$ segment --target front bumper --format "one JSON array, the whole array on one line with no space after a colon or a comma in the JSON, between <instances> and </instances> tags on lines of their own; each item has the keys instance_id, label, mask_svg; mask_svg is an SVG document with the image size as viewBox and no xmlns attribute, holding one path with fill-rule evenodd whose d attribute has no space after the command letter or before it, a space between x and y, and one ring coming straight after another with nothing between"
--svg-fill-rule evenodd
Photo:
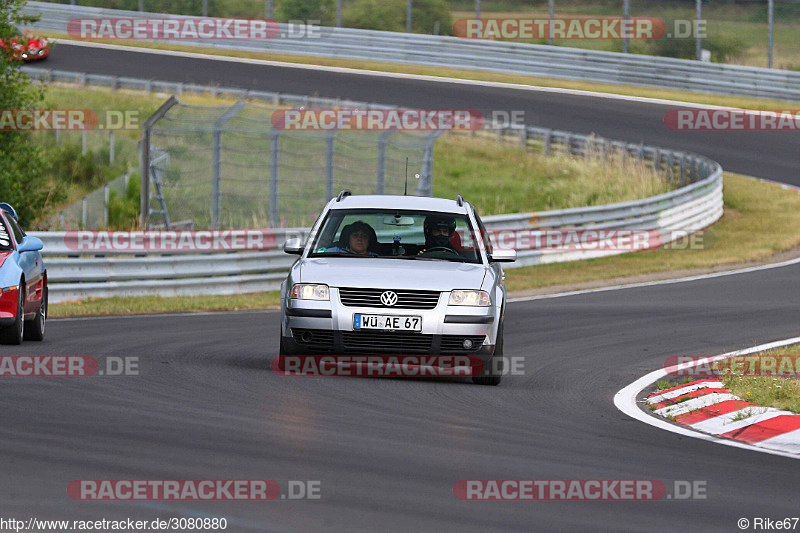
<instances>
[{"instance_id":1,"label":"front bumper","mask_svg":"<svg viewBox=\"0 0 800 533\"><path fill-rule=\"evenodd\" d=\"M442 292L434 309L420 309L350 306L343 305L336 288L330 287L330 301L316 301L287 299L284 305L282 334L284 346L293 353L380 354L404 355L409 354L440 355L476 355L486 362L493 355L498 310L494 307L447 306L449 292ZM353 318L356 313L408 316L419 316L422 320L422 330L418 332L371 330L353 330Z\"/></svg>"}]
</instances>

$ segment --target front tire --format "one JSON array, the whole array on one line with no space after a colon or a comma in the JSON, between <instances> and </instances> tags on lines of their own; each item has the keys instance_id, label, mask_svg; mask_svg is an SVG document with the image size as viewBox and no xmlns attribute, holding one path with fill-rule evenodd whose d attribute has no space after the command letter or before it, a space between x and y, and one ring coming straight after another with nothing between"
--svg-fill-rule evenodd
<instances>
[{"instance_id":1,"label":"front tire","mask_svg":"<svg viewBox=\"0 0 800 533\"><path fill-rule=\"evenodd\" d=\"M501 323L499 328L494 351L481 374L472 378L474 384L492 386L498 385L502 381L503 367L503 327Z\"/></svg>"},{"instance_id":2,"label":"front tire","mask_svg":"<svg viewBox=\"0 0 800 533\"><path fill-rule=\"evenodd\" d=\"M18 302L16 318L15 322L10 326L0 329L0 343L14 345L21 345L25 333L24 306L24 284L20 284L18 291Z\"/></svg>"},{"instance_id":3,"label":"front tire","mask_svg":"<svg viewBox=\"0 0 800 533\"><path fill-rule=\"evenodd\" d=\"M42 301L39 309L36 314L35 318L31 321L25 329L24 335L26 340L39 341L43 341L45 334L45 326L48 309L48 289L45 285L43 289Z\"/></svg>"}]
</instances>

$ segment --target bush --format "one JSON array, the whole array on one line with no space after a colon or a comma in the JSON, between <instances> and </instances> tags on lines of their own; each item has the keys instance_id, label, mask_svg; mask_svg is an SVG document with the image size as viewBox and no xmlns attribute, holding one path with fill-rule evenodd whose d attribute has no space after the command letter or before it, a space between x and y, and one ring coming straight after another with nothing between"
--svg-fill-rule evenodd
<instances>
[{"instance_id":1,"label":"bush","mask_svg":"<svg viewBox=\"0 0 800 533\"><path fill-rule=\"evenodd\" d=\"M355 0L352 4L348 5L343 14L343 25L347 27L366 29L403 32L406 28L406 0ZM434 34L435 24L439 21L439 35L452 35L452 21L446 0L413 0L412 7L412 32Z\"/></svg>"},{"instance_id":2,"label":"bush","mask_svg":"<svg viewBox=\"0 0 800 533\"><path fill-rule=\"evenodd\" d=\"M708 39L703 42L703 47L711 51L712 62L727 62L741 57L746 49L748 47L743 40L735 36L718 35Z\"/></svg>"},{"instance_id":3,"label":"bush","mask_svg":"<svg viewBox=\"0 0 800 533\"><path fill-rule=\"evenodd\" d=\"M711 62L723 62L741 57L748 46L740 37L724 35L714 35L702 40L702 48L711 51ZM658 40L650 42L650 54L660 56L687 59L696 59L696 38L670 38L664 37ZM667 27L674 27L674 23L667 21Z\"/></svg>"},{"instance_id":4,"label":"bush","mask_svg":"<svg viewBox=\"0 0 800 533\"><path fill-rule=\"evenodd\" d=\"M128 189L122 197L119 197L116 191L109 191L108 214L108 225L110 229L129 230L138 227L140 208L140 178L139 174L131 174Z\"/></svg>"}]
</instances>

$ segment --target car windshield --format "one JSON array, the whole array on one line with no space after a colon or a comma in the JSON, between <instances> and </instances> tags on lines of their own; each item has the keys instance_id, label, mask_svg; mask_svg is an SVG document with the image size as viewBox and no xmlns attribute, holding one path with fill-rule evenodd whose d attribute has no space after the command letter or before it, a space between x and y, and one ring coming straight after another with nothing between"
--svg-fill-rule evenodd
<instances>
[{"instance_id":1,"label":"car windshield","mask_svg":"<svg viewBox=\"0 0 800 533\"><path fill-rule=\"evenodd\" d=\"M470 236L475 234L467 215L411 210L362 209L354 210L336 210L330 210L312 245L310 257L336 256L349 257L362 257L481 263L479 245Z\"/></svg>"}]
</instances>

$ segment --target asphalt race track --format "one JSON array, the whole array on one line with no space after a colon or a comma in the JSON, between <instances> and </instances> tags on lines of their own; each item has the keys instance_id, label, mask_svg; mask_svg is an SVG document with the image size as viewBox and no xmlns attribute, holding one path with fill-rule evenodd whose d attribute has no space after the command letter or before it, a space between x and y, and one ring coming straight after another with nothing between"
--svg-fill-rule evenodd
<instances>
[{"instance_id":1,"label":"asphalt race track","mask_svg":"<svg viewBox=\"0 0 800 533\"><path fill-rule=\"evenodd\" d=\"M505 328L506 357L524 357L524 375L507 376L499 387L480 387L463 382L410 379L294 378L275 376L268 365L277 354L278 312L258 312L50 321L46 342L1 348L3 354L139 357L141 375L81 378L3 378L0 451L3 471L0 507L2 517L67 519L201 517L226 517L231 531L738 531L738 518L798 516L797 460L687 438L634 421L614 408L612 397L622 386L662 366L668 356L714 354L799 335L800 265L682 283L509 303ZM798 136L790 133L687 136L667 130L660 121L664 107L582 97L338 75L323 72L215 63L213 69L186 61L85 50L61 44L48 67L327 95L428 107L471 107L530 110L537 124L686 148L718 159L727 169L800 184ZM256 502L84 502L70 500L65 489L72 479L256 479L321 481L321 500ZM637 502L463 502L454 497L453 486L460 479L657 479L671 487L674 480L706 482L705 500Z\"/></svg>"},{"instance_id":2,"label":"asphalt race track","mask_svg":"<svg viewBox=\"0 0 800 533\"><path fill-rule=\"evenodd\" d=\"M359 101L393 104L417 108L501 110L523 110L527 124L581 133L594 133L610 138L692 151L712 158L721 163L725 170L800 185L800 132L691 132L670 130L663 124L664 114L674 106L630 102L564 94L481 87L476 85L444 84L437 82L347 74L326 71L256 65L91 48L60 43L48 60L41 67L93 73L291 93L348 98ZM792 109L798 106L787 103L785 108Z\"/></svg>"}]
</instances>

